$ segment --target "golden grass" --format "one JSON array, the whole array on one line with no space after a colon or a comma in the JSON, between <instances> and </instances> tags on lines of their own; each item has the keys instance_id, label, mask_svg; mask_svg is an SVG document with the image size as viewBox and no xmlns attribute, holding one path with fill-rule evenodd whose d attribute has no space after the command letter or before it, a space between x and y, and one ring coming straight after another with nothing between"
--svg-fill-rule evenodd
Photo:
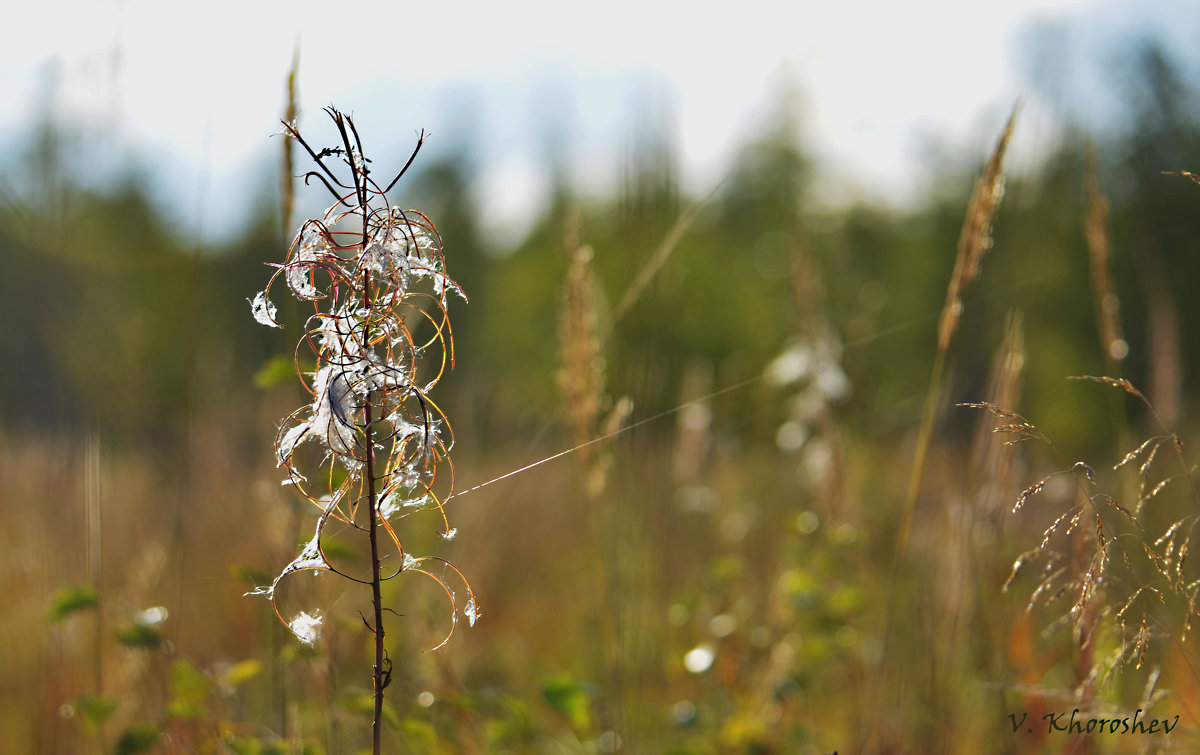
<instances>
[{"instance_id":1,"label":"golden grass","mask_svg":"<svg viewBox=\"0 0 1200 755\"><path fill-rule=\"evenodd\" d=\"M820 420L838 455L829 487L808 485L795 458L731 433L717 407L721 369L702 359L684 369L679 426L673 438L615 433L627 424L629 403L612 400L603 358L614 334L578 231L567 246L573 255L560 300L558 383L578 465L528 466L545 448L511 438L457 464L477 479L527 469L451 503L460 534L446 552L469 573L489 613L452 651L418 655L389 689L387 745L399 752L598 752L619 735L625 752L1056 752L1075 747L1110 753L1130 743L1014 735L1006 715L1080 708L1086 715L1122 715L1133 706L1182 714L1184 726L1154 745L1184 751L1194 744L1200 686L1191 649L1200 588L1190 550L1200 508L1184 438L1155 395L1118 375L1087 379L1132 398L1153 429L1138 443L1123 443L1112 466L1057 456L1042 428L1020 413L1030 355L1023 316L1011 311L988 376L971 450L933 440L942 376L966 295L988 245L1014 113L975 188L938 327L938 350L913 467L885 442L826 413ZM362 749L371 679L358 604L348 599L332 604L326 645L299 649L247 599L241 573L276 566L303 538L268 455L245 453L270 441L241 434L271 427L287 401L272 392L255 409L220 407L194 416L185 438L156 452L109 449L100 438L0 434L0 572L9 596L0 623L0 641L17 646L36 636L36 652L0 654L0 731L16 751L63 753L112 750L118 734L140 724L167 735L173 751L351 752ZM1087 233L1096 301L1114 292L1112 241L1097 178L1088 190ZM410 598L389 639L395 656L420 649L427 633L425 606L404 584L388 596ZM159 604L170 611L159 647L130 648L115 638L139 610ZM50 622L45 604L60 588L93 586L102 606ZM817 270L802 259L794 285L801 330L817 332ZM81 721L84 694L112 695L119 708L93 733ZM879 556L893 542L896 504L908 480L901 545L915 533L909 559ZM914 523L912 511L925 463L940 508ZM682 237L689 209L642 270L659 270ZM708 671L690 672L683 660L698 648L715 654ZM1108 355L1121 324L1106 324L1098 307L1098 333ZM622 299L635 303L647 288L640 273Z\"/></svg>"},{"instance_id":2,"label":"golden grass","mask_svg":"<svg viewBox=\"0 0 1200 755\"><path fill-rule=\"evenodd\" d=\"M1014 108L972 192L958 244L954 267L947 290L946 299L939 318L937 350L925 401L897 542L897 551L903 551L907 546L938 405L947 352L961 315L964 292L979 274L982 257L992 244L991 225L1003 195L1003 162L1020 107L1018 103Z\"/></svg>"}]
</instances>

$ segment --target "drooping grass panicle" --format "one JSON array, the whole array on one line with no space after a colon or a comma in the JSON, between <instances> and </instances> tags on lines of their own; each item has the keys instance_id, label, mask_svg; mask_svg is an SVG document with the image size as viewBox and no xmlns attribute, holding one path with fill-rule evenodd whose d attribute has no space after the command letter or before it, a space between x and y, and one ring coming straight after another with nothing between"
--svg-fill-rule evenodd
<instances>
[{"instance_id":1,"label":"drooping grass panicle","mask_svg":"<svg viewBox=\"0 0 1200 755\"><path fill-rule=\"evenodd\" d=\"M1182 479L1186 481L1194 512L1200 516L1200 493L1197 489L1194 477L1195 466L1188 463L1184 456L1182 438L1169 427L1167 419L1162 416L1151 401L1127 379L1085 375L1070 378L1081 381L1094 382L1117 388L1136 398L1141 402L1160 429L1160 433L1147 439L1136 448L1125 455L1116 466L1120 467L1140 458L1139 474L1140 486L1138 507L1156 495L1174 479ZM1179 470L1177 474L1161 478L1147 491L1150 481L1150 468L1161 445L1169 440Z\"/></svg>"},{"instance_id":2,"label":"drooping grass panicle","mask_svg":"<svg viewBox=\"0 0 1200 755\"><path fill-rule=\"evenodd\" d=\"M1009 434L1016 437L1006 441L1006 445L1016 445L1031 440L1038 440L1049 444L1049 439L1034 425L1018 413L1007 410L989 402L962 402L955 405L961 407L982 409L990 413L1003 423L992 428L991 432L1001 434Z\"/></svg>"},{"instance_id":3,"label":"drooping grass panicle","mask_svg":"<svg viewBox=\"0 0 1200 755\"><path fill-rule=\"evenodd\" d=\"M1100 376L1082 375L1068 377L1069 380L1095 382L1117 388L1133 396L1146 405L1147 408L1153 411L1153 407L1148 398L1127 379L1123 378L1115 378L1107 376Z\"/></svg>"},{"instance_id":4,"label":"drooping grass panicle","mask_svg":"<svg viewBox=\"0 0 1200 755\"><path fill-rule=\"evenodd\" d=\"M1072 627L1080 673L1075 699L1089 700L1099 685L1112 680L1123 665L1140 668L1147 663L1151 648L1162 638L1181 649L1200 610L1200 581L1188 567L1192 538L1200 522L1200 508L1191 489L1190 511L1161 526L1144 517L1143 507L1175 482L1191 481L1194 468L1183 462L1183 442L1173 433L1162 433L1143 440L1112 466L1115 471L1137 463L1140 488L1136 505L1127 505L1101 487L1108 481L1099 479L1093 467L1082 462L1062 467L1023 489L1012 510L1018 512L1059 478L1073 480L1075 491L1070 502L1054 511L1036 546L1017 557L1003 590L1008 591L1026 566L1040 562L1042 569L1027 603L1028 610L1069 600L1069 608L1046 626L1046 634L1067 627ZM1078 379L1114 387L1139 400L1157 421L1152 404L1138 388L1124 378L1086 376ZM991 412L1020 434L1029 422L1015 412L980 403L970 405ZM1155 463L1162 448L1174 449L1181 471L1163 475ZM1114 650L1096 656L1101 641Z\"/></svg>"}]
</instances>

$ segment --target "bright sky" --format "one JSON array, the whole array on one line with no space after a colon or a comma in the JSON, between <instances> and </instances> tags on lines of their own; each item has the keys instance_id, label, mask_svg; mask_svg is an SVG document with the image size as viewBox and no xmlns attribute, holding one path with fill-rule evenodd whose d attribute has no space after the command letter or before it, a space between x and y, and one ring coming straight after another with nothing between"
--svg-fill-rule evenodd
<instances>
[{"instance_id":1,"label":"bright sky","mask_svg":"<svg viewBox=\"0 0 1200 755\"><path fill-rule=\"evenodd\" d=\"M48 107L59 117L82 128L92 146L84 170L102 173L132 153L152 172L157 190L190 231L212 240L239 230L246 209L278 163L277 127L284 101L284 78L299 40L301 125L325 140L320 106L331 104L352 112L376 161L405 158L419 128L432 132L429 151L454 149L466 138L478 138L476 195L489 228L508 239L533 215L547 185L542 168L557 126L570 134L566 155L576 182L600 194L614 186L623 149L641 118L664 118L675 137L686 187L699 194L717 183L729 165L735 149L762 126L775 93L798 90L805 142L819 159L830 200L867 188L902 201L922 190L922 159L931 140L953 150L986 153L1013 103L1038 70L1021 55L1031 29L1053 23L1085 30L1090 41L1139 24L1195 47L1197 14L1186 0L1146 0L1135 11L1117 0L913 0L909 2L746 0L707 4L614 0L586 5L542 0L464 3L355 2L342 7L326 2L80 0L21 4L6 11L7 40L0 48L0 78L10 105L0 115L0 142L10 149ZM1049 128L1033 109L1013 148L1036 152Z\"/></svg>"}]
</instances>

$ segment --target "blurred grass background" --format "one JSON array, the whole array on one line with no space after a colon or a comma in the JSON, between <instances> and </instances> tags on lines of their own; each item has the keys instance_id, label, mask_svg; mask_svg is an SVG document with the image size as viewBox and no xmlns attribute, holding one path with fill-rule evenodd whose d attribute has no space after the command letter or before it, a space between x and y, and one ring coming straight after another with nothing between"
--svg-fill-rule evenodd
<instances>
[{"instance_id":1,"label":"blurred grass background","mask_svg":"<svg viewBox=\"0 0 1200 755\"><path fill-rule=\"evenodd\" d=\"M1068 637L1041 635L1055 611L1025 611L1033 580L1001 593L1015 557L1037 544L1062 491L1015 516L1007 513L1019 492L1061 462L1031 445L1009 450L988 439L991 418L953 404L992 398L998 354L1020 355L1006 395L1073 460L1084 459L1119 488L1110 467L1153 430L1139 408L1066 376L1120 371L1148 395L1194 460L1199 306L1190 289L1200 277L1200 186L1161 172L1200 168L1196 92L1163 50L1148 44L1125 61L1130 128L1094 139L1080 128L1034 170L1009 181L981 278L968 292L949 364L908 552L894 555L942 303L979 156L946 161L935 193L908 211L866 204L818 212L807 146L796 139L797 104L783 95L631 307L619 308L638 272L698 198L683 194L670 138L648 127L635 138L615 196L579 196L563 181L529 235L510 251L486 252L469 202L467 162L419 158L396 203L425 210L443 232L449 271L473 299L451 305L458 363L435 397L454 423L456 488L461 491L578 443L626 396L636 425L595 451L550 462L450 502L458 537L444 544L422 522L405 520L412 551L446 556L471 579L483 618L439 653L422 653L445 626L434 595L403 579L389 585L394 682L388 690L390 752L1121 752L1195 748L1200 714L1200 675L1187 666L1195 643L1154 643L1141 669L1128 668L1097 697L1132 714L1150 675L1172 691L1150 713L1181 721L1170 737L1086 739L1046 731L1043 713L1072 711L1078 661ZM262 600L242 596L289 561L312 525L280 483L269 448L280 420L306 398L297 382L277 377L299 334L300 308L280 301L284 336L254 324L247 303L285 252L278 199L264 190L255 226L216 249L178 237L137 172L103 190L75 180L69 158L80 133L50 117L33 126L0 208L0 448L0 734L11 752L359 752L369 730L369 640L357 616L365 597L342 583L282 595L283 610L319 607L334 619L322 642L310 650L290 639ZM1129 354L1114 362L1099 341L1084 226L1089 147L1108 202L1113 278ZM558 334L569 269L580 245L592 248L589 282L597 362L564 367ZM595 411L579 420L559 389L560 374L600 367ZM1186 491L1162 503L1163 511L1188 511ZM607 478L595 483L592 464L609 455ZM1023 712L1035 731L1013 731Z\"/></svg>"}]
</instances>

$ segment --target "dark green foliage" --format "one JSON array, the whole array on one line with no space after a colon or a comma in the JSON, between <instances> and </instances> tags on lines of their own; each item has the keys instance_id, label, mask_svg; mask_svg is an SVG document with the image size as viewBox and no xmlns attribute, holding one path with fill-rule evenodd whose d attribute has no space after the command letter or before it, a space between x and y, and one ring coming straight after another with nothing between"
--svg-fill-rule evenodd
<instances>
[{"instance_id":1,"label":"dark green foliage","mask_svg":"<svg viewBox=\"0 0 1200 755\"><path fill-rule=\"evenodd\" d=\"M113 749L114 755L134 755L138 753L147 752L158 744L161 738L161 733L158 728L150 724L137 724L130 727L121 733Z\"/></svg>"},{"instance_id":2,"label":"dark green foliage","mask_svg":"<svg viewBox=\"0 0 1200 755\"><path fill-rule=\"evenodd\" d=\"M156 627L134 622L116 632L116 638L119 643L129 648L152 650L161 648L165 640L161 631Z\"/></svg>"},{"instance_id":3,"label":"dark green foliage","mask_svg":"<svg viewBox=\"0 0 1200 755\"><path fill-rule=\"evenodd\" d=\"M808 158L794 136L797 118L787 101L737 157L725 181L646 292L618 325L608 365L615 395L632 394L643 416L674 405L685 359L702 358L716 365L724 385L755 376L813 302L795 288L796 255L806 255L819 281L820 304L850 350L846 357L859 398L850 408L851 421L889 414L884 426L912 417L914 396L922 390L932 347L929 335L949 272L974 165L947 171L937 197L907 214L864 205L823 217L806 210L814 187ZM179 431L187 417L250 406L294 369L291 353L279 353L269 334L245 317L246 299L284 243L260 225L226 248L197 251L166 224L140 188L145 182L132 179L110 195L56 183L57 203L6 206L0 220L0 262L6 272L0 319L30 323L0 342L2 362L28 367L0 372L0 411L9 423L85 422L111 439L154 443ZM564 217L575 201L565 185L555 189L555 204L519 248L502 256L484 254L466 186L469 163L450 160L420 166L410 194L430 196L458 277L475 301L454 311L458 351L472 354L471 369L448 377L455 401L469 406L476 430L462 439L470 448L515 426L535 430L554 412L555 296L568 263ZM1130 371L1136 380L1149 368L1147 303L1168 294L1178 308L1185 371L1200 343L1186 283L1200 276L1196 255L1183 253L1198 237L1193 185L1161 173L1200 165L1191 93L1159 50L1145 48L1137 65L1143 83L1129 129L1098 145L1104 184L1111 194L1116 277L1131 340ZM988 284L970 293L964 325L955 360L955 396L976 395L1005 312L1019 306L1031 322L1055 325L1033 330L1032 357L1046 362L1045 376L1095 370L1086 254L1080 230L1083 136L1072 136L1037 175L1011 180L995 233L999 252L985 259ZM686 204L668 141L652 134L640 140L615 205L582 201L581 241L594 247L597 276L612 308ZM766 434L772 408L735 418L740 429ZM1045 403L1054 424L1053 383L1032 385L1031 401ZM303 308L282 301L281 316L294 332Z\"/></svg>"}]
</instances>

